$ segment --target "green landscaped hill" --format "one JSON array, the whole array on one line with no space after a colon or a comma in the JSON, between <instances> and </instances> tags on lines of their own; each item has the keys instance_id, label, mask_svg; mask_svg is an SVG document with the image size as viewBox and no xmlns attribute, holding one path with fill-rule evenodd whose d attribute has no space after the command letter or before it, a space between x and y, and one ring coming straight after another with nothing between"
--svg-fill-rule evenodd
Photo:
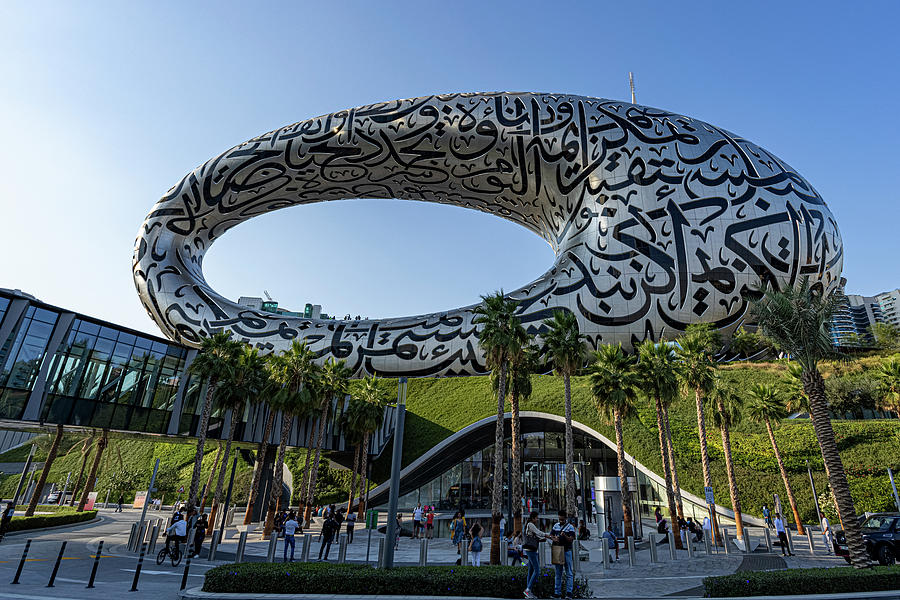
<instances>
[{"instance_id":1,"label":"green landscaped hill","mask_svg":"<svg viewBox=\"0 0 900 600\"><path fill-rule=\"evenodd\" d=\"M403 461L404 467L450 434L496 412L496 399L491 392L488 376L433 379L409 379ZM900 471L900 419L858 421L834 420L833 425L858 511L893 510L886 466ZM760 516L763 503L771 504L772 493L784 496L781 479L764 426L743 421L732 434L733 453L743 512ZM818 492L824 491L826 484L823 463L810 421L806 419L787 420L776 429L776 435L798 502L802 518L807 522L815 522L815 510L806 469L806 459L812 467ZM680 483L684 488L703 498L703 482L699 451L695 403L692 397L676 402L670 410L670 423L676 448ZM649 403L638 409L638 416L627 421L624 428L626 451L655 472L662 473L658 447L655 411ZM783 362L770 363L731 363L720 368L724 384L743 391L754 383L777 383L788 369ZM561 378L551 375L534 375L532 397L520 404L521 409L563 415L563 386ZM588 376L579 376L572 379L573 419L591 427L614 440L614 429L598 415L591 399ZM721 438L717 430L708 428L708 437L714 483L719 503L730 507ZM829 363L822 366L824 375L851 373L872 368L878 358L866 358L852 363ZM385 452L375 466L373 479L386 479L389 453ZM396 397L396 381L384 379L381 383L387 397Z\"/></svg>"}]
</instances>

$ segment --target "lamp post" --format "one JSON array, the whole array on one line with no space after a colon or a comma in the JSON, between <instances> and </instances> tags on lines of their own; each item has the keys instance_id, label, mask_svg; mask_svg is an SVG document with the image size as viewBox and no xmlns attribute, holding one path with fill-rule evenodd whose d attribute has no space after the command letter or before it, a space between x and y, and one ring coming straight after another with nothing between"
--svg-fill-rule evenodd
<instances>
[{"instance_id":1,"label":"lamp post","mask_svg":"<svg viewBox=\"0 0 900 600\"><path fill-rule=\"evenodd\" d=\"M394 557L394 541L398 535L396 518L399 499L399 483L401 467L407 386L407 377L400 377L398 384L397 415L395 421L389 499L382 568L389 569L393 567Z\"/></svg>"}]
</instances>

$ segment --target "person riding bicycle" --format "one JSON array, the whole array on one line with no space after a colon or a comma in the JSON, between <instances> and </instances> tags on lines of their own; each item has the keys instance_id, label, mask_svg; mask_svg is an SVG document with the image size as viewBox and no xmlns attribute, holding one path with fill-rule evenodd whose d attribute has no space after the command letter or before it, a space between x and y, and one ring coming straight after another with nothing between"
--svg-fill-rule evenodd
<instances>
[{"instance_id":1,"label":"person riding bicycle","mask_svg":"<svg viewBox=\"0 0 900 600\"><path fill-rule=\"evenodd\" d=\"M186 542L187 526L186 522L180 513L176 513L173 517L173 523L166 530L167 537L165 547L166 551L171 553L170 542L174 542L176 551L178 549L180 544Z\"/></svg>"}]
</instances>

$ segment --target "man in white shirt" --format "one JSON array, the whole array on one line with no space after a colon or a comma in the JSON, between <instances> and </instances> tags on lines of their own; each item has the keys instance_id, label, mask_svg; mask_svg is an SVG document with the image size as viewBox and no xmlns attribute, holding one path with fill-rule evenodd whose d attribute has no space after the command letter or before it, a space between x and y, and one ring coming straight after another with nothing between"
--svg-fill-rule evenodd
<instances>
[{"instance_id":1,"label":"man in white shirt","mask_svg":"<svg viewBox=\"0 0 900 600\"><path fill-rule=\"evenodd\" d=\"M287 520L282 525L284 534L283 561L288 562L287 554L288 546L291 548L290 557L290 562L294 562L295 542L295 534L300 527L293 511L288 514Z\"/></svg>"},{"instance_id":2,"label":"man in white shirt","mask_svg":"<svg viewBox=\"0 0 900 600\"><path fill-rule=\"evenodd\" d=\"M187 523L180 513L176 513L173 518L173 523L166 530L167 537L166 542L166 550L171 552L170 543L174 542L176 550L180 547L180 544L186 542L187 527Z\"/></svg>"},{"instance_id":3,"label":"man in white shirt","mask_svg":"<svg viewBox=\"0 0 900 600\"><path fill-rule=\"evenodd\" d=\"M794 556L790 548L782 515L778 513L774 521L775 528L780 542L783 556Z\"/></svg>"},{"instance_id":4,"label":"man in white shirt","mask_svg":"<svg viewBox=\"0 0 900 600\"><path fill-rule=\"evenodd\" d=\"M829 554L833 552L833 533L830 527L830 524L827 518L823 514L821 522L822 531L826 546L826 550Z\"/></svg>"},{"instance_id":5,"label":"man in white shirt","mask_svg":"<svg viewBox=\"0 0 900 600\"><path fill-rule=\"evenodd\" d=\"M554 597L571 597L574 585L574 568L573 543L576 538L575 529L564 510L558 511L559 521L552 527L550 536L554 546L561 546L563 551L563 564L554 563L555 571L555 592Z\"/></svg>"},{"instance_id":6,"label":"man in white shirt","mask_svg":"<svg viewBox=\"0 0 900 600\"><path fill-rule=\"evenodd\" d=\"M499 522L500 534L501 539L505 534L505 530L506 520L504 516L501 516L501 518Z\"/></svg>"},{"instance_id":7,"label":"man in white shirt","mask_svg":"<svg viewBox=\"0 0 900 600\"><path fill-rule=\"evenodd\" d=\"M419 538L421 532L423 512L421 505L419 503L413 512L413 530L414 528L413 537L415 538Z\"/></svg>"}]
</instances>

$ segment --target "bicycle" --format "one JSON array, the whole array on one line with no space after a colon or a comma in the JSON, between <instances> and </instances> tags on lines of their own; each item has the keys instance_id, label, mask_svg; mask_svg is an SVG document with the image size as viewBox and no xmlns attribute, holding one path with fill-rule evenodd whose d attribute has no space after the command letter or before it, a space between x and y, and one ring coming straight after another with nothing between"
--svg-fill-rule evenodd
<instances>
[{"instance_id":1,"label":"bicycle","mask_svg":"<svg viewBox=\"0 0 900 600\"><path fill-rule=\"evenodd\" d=\"M158 552L156 559L156 564L161 565L165 560L167 556L169 557L172 565L174 567L178 566L182 558L183 554L181 550L179 541L175 540L172 550L165 546Z\"/></svg>"}]
</instances>

